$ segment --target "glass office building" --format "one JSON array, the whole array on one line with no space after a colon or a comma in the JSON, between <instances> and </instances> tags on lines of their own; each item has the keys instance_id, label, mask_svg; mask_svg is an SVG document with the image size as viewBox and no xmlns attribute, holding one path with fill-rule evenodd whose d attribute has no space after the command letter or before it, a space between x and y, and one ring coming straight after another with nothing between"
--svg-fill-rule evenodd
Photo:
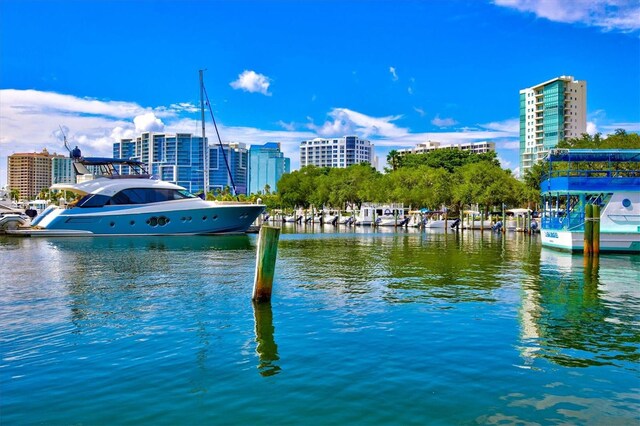
<instances>
[{"instance_id":1,"label":"glass office building","mask_svg":"<svg viewBox=\"0 0 640 426\"><path fill-rule=\"evenodd\" d=\"M204 144L202 138L188 133L179 133L175 135L147 132L134 139L123 139L113 145L113 158L135 159L145 164L151 174L155 177L165 181L174 183L184 187L190 191L196 193L204 190L204 147L206 143L206 137ZM127 174L126 166L122 166L120 173Z\"/></svg>"},{"instance_id":2,"label":"glass office building","mask_svg":"<svg viewBox=\"0 0 640 426\"><path fill-rule=\"evenodd\" d=\"M283 174L290 173L290 159L285 157L281 151L281 147L280 143L274 142L269 142L263 145L252 145L249 152L249 160L250 164L249 171L249 194L260 194L265 193L267 189L270 192L277 192L277 183Z\"/></svg>"},{"instance_id":3,"label":"glass office building","mask_svg":"<svg viewBox=\"0 0 640 426\"><path fill-rule=\"evenodd\" d=\"M227 186L230 190L233 186L231 176L235 185L236 195L247 194L248 186L248 169L249 155L245 144L241 143L223 143L221 148L219 144L209 146L209 173L210 191L216 192L222 192ZM225 161L225 156L229 166L228 170Z\"/></svg>"}]
</instances>

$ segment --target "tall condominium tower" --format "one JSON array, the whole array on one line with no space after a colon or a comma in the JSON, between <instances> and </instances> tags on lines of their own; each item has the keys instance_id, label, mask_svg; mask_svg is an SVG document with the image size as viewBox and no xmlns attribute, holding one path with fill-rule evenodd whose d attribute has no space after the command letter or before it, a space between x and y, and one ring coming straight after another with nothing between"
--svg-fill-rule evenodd
<instances>
[{"instance_id":1,"label":"tall condominium tower","mask_svg":"<svg viewBox=\"0 0 640 426\"><path fill-rule=\"evenodd\" d=\"M223 143L221 148L220 144L209 145L209 173L210 191L218 192L223 190L227 187L232 188L232 178L235 185L236 195L247 194L248 156L248 151L244 143ZM229 166L228 170L225 161L225 156Z\"/></svg>"},{"instance_id":2,"label":"tall condominium tower","mask_svg":"<svg viewBox=\"0 0 640 426\"><path fill-rule=\"evenodd\" d=\"M548 151L556 146L562 139L579 137L586 132L586 81L577 81L571 76L561 76L520 91L520 168L521 175L545 156Z\"/></svg>"},{"instance_id":3,"label":"tall condominium tower","mask_svg":"<svg viewBox=\"0 0 640 426\"><path fill-rule=\"evenodd\" d=\"M159 179L180 185L192 192L199 192L204 190L204 152L202 138L188 133L179 133L175 135L145 132L135 139L124 139L113 144L113 152L114 158L134 159L143 162L148 168L150 173ZM120 170L125 175L129 170Z\"/></svg>"},{"instance_id":4,"label":"tall condominium tower","mask_svg":"<svg viewBox=\"0 0 640 426\"><path fill-rule=\"evenodd\" d=\"M344 137L333 139L326 139L318 138L311 140L301 142L300 149L300 166L314 165L320 167L328 167L345 168L351 165L359 163L367 162L376 167L377 165L374 150L374 146L370 141L360 139L356 136L344 136Z\"/></svg>"},{"instance_id":5,"label":"tall condominium tower","mask_svg":"<svg viewBox=\"0 0 640 426\"><path fill-rule=\"evenodd\" d=\"M52 159L65 159L65 157L55 154L51 155L45 148L41 153L17 153L8 156L8 187L19 191L21 200L28 200L35 199L41 190L48 190L51 185L53 180L58 178L61 173L57 167L55 177L52 168Z\"/></svg>"},{"instance_id":6,"label":"tall condominium tower","mask_svg":"<svg viewBox=\"0 0 640 426\"><path fill-rule=\"evenodd\" d=\"M280 143L274 142L269 142L262 145L252 145L249 152L250 163L249 174L249 193L254 194L265 193L267 189L271 192L277 192L277 183L283 174L290 172L290 159L284 157Z\"/></svg>"}]
</instances>

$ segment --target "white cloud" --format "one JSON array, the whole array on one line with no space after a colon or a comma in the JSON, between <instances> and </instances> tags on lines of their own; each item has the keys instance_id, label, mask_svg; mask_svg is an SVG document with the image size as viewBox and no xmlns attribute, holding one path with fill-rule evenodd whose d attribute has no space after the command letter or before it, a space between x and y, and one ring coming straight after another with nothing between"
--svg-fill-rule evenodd
<instances>
[{"instance_id":1,"label":"white cloud","mask_svg":"<svg viewBox=\"0 0 640 426\"><path fill-rule=\"evenodd\" d=\"M605 125L601 125L602 131L603 134L607 135L615 133L615 130L622 129L628 132L640 132L640 122L614 122Z\"/></svg>"},{"instance_id":2,"label":"white cloud","mask_svg":"<svg viewBox=\"0 0 640 426\"><path fill-rule=\"evenodd\" d=\"M435 115L437 116L430 122L434 125L440 127L450 127L458 123L457 122L457 121L452 118L440 118L439 115Z\"/></svg>"},{"instance_id":3,"label":"white cloud","mask_svg":"<svg viewBox=\"0 0 640 426\"><path fill-rule=\"evenodd\" d=\"M515 167L512 171L513 176L517 178L520 178L520 167Z\"/></svg>"},{"instance_id":4,"label":"white cloud","mask_svg":"<svg viewBox=\"0 0 640 426\"><path fill-rule=\"evenodd\" d=\"M281 120L280 120L275 123L277 124L284 129L288 131L294 131L296 127L294 123L287 123Z\"/></svg>"},{"instance_id":5,"label":"white cloud","mask_svg":"<svg viewBox=\"0 0 640 426\"><path fill-rule=\"evenodd\" d=\"M244 70L238 77L238 79L229 84L235 89L240 89L252 93L260 93L267 96L272 96L268 89L271 83L271 79L264 75L251 70Z\"/></svg>"},{"instance_id":6,"label":"white cloud","mask_svg":"<svg viewBox=\"0 0 640 426\"><path fill-rule=\"evenodd\" d=\"M511 8L523 12L534 13L537 17L544 18L557 22L570 23L577 23L601 28L606 31L634 32L640 29L640 3L636 0L573 0L569 1L563 0L494 0L495 5Z\"/></svg>"},{"instance_id":7,"label":"white cloud","mask_svg":"<svg viewBox=\"0 0 640 426\"><path fill-rule=\"evenodd\" d=\"M392 80L395 81L399 80L398 79L398 78L395 67L390 67L389 70L392 76Z\"/></svg>"},{"instance_id":8,"label":"white cloud","mask_svg":"<svg viewBox=\"0 0 640 426\"><path fill-rule=\"evenodd\" d=\"M519 135L519 118L515 118L497 122L493 122L479 125L480 127L491 130L495 130L505 132L517 136Z\"/></svg>"},{"instance_id":9,"label":"white cloud","mask_svg":"<svg viewBox=\"0 0 640 426\"><path fill-rule=\"evenodd\" d=\"M512 162L506 159L501 156L498 156L498 159L502 167L503 168L508 169L512 169L513 167L513 166Z\"/></svg>"},{"instance_id":10,"label":"white cloud","mask_svg":"<svg viewBox=\"0 0 640 426\"><path fill-rule=\"evenodd\" d=\"M153 112L150 112L134 117L133 121L135 125L135 129L137 133L148 132L162 132L164 129L164 123L158 118L157 118Z\"/></svg>"},{"instance_id":11,"label":"white cloud","mask_svg":"<svg viewBox=\"0 0 640 426\"><path fill-rule=\"evenodd\" d=\"M335 108L328 114L333 120L326 121L323 125L318 126L313 123L308 124L308 128L315 131L319 136L342 136L350 134L356 134L362 137L367 138L374 136L393 137L406 134L408 129L398 128L393 122L403 116L373 117L345 108Z\"/></svg>"},{"instance_id":12,"label":"white cloud","mask_svg":"<svg viewBox=\"0 0 640 426\"><path fill-rule=\"evenodd\" d=\"M422 108L414 107L412 108L422 117L424 117L426 113L425 112Z\"/></svg>"},{"instance_id":13,"label":"white cloud","mask_svg":"<svg viewBox=\"0 0 640 426\"><path fill-rule=\"evenodd\" d=\"M595 122L589 121L588 123L587 121L586 132L590 135L594 135L599 132L598 131L597 126Z\"/></svg>"}]
</instances>

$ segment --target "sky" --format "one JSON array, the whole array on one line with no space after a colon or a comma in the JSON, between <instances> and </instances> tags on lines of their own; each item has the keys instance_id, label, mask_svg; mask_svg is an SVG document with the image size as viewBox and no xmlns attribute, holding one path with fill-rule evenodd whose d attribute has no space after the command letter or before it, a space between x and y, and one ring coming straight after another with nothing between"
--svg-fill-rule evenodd
<instances>
[{"instance_id":1,"label":"sky","mask_svg":"<svg viewBox=\"0 0 640 426\"><path fill-rule=\"evenodd\" d=\"M160 0L62 1L0 0L0 188L7 183L7 155L46 150L64 154L61 127L72 146L78 145L85 156L111 156L113 142L146 131L200 133L198 70L203 69L205 85L223 141L256 144L279 141L294 170L299 168L299 142L313 138L355 135L372 141L382 170L389 150L413 147L429 140L447 143L494 141L501 164L518 175L519 90L566 74L587 82L587 132L609 134L619 128L640 133L640 2L636 0L404 0L248 1ZM210 119L206 122L210 143L216 139Z\"/></svg>"}]
</instances>

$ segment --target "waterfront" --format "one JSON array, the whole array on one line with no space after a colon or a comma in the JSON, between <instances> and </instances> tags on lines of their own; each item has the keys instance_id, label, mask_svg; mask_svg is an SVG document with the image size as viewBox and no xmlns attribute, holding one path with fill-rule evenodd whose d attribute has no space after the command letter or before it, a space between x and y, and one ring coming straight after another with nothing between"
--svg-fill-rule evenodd
<instances>
[{"instance_id":1,"label":"waterfront","mask_svg":"<svg viewBox=\"0 0 640 426\"><path fill-rule=\"evenodd\" d=\"M1 417L2 424L443 424L638 424L640 409L640 258L632 255L601 255L599 265L584 261L583 257L541 248L537 235L454 232L357 228L339 233L327 225L324 232L303 232L311 228L287 226L280 240L272 304L254 308L250 300L257 236L21 239L0 237L0 259L4 275L0 285Z\"/></svg>"}]
</instances>

